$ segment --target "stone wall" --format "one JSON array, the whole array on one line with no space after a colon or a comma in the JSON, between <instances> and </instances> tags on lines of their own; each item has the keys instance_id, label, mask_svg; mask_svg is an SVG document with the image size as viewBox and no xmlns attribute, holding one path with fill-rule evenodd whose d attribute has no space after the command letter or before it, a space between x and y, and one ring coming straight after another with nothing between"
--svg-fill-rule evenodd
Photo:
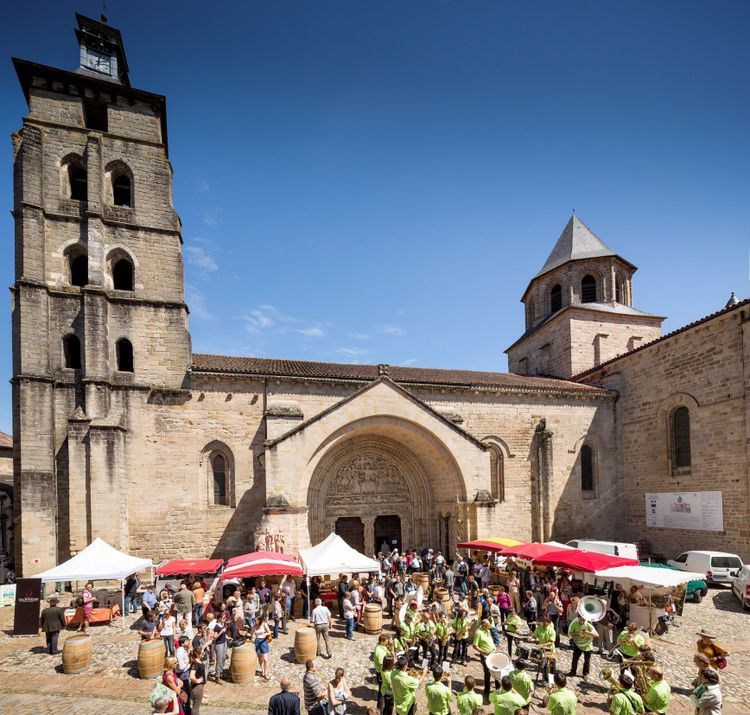
<instances>
[{"instance_id":1,"label":"stone wall","mask_svg":"<svg viewBox=\"0 0 750 715\"><path fill-rule=\"evenodd\" d=\"M739 553L745 561L750 560L750 485L748 469L748 399L750 340L748 332L748 311L747 306L729 310L592 371L583 378L588 383L601 385L617 390L620 396L616 404L616 443L619 450L625 527L624 539L649 542L652 552L672 558L685 550L713 549ZM709 491L719 490L723 492L724 532L650 528L646 526L645 495L650 492ZM671 466L669 417L677 406L687 406L690 416L691 463L690 469L674 470Z\"/></svg>"}]
</instances>

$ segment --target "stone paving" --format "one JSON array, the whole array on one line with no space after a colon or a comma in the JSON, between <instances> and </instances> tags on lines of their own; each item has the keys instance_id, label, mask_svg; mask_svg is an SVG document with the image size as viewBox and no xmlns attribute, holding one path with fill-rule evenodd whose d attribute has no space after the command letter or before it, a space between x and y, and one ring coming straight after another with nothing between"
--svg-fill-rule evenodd
<instances>
[{"instance_id":1,"label":"stone paving","mask_svg":"<svg viewBox=\"0 0 750 715\"><path fill-rule=\"evenodd\" d=\"M16 715L47 713L78 713L85 715L104 712L120 715L151 712L146 701L153 684L137 678L136 660L139 639L135 631L137 617L129 616L124 630L118 623L90 628L93 641L92 666L82 675L62 675L61 658L43 653L43 637L11 638L12 608L0 611L0 703L0 713L12 712ZM715 631L719 642L730 651L729 668L723 672L724 714L750 713L750 612L743 612L728 588L717 588L700 604L687 604L682 619L664 637L652 639L655 650L674 692L672 713L692 713L693 709L686 696L695 673L692 664L697 629L705 626ZM268 698L277 690L279 678L286 675L301 689L303 667L295 662L293 651L295 623L290 623L290 635L283 635L272 644L271 683L266 683L259 676L254 684L247 686L209 684L206 688L206 703L202 712L211 715L231 713L266 713ZM358 633L354 641L347 641L340 626L335 623L332 640L334 652L332 660L319 659L319 676L324 683L331 678L336 667L344 666L354 697L349 712L357 713L372 705L375 695L370 656L376 637ZM592 676L589 683L574 678L573 685L579 692L580 713L606 712L606 691L596 680L596 673L608 664L595 655L592 660ZM472 674L481 679L481 665L473 658L467 667L455 667L451 675L453 689L458 689L465 674ZM565 671L569 668L571 651L563 647L558 662ZM540 702L541 685L532 703L532 712L543 712ZM418 712L426 712L423 692L418 701Z\"/></svg>"}]
</instances>

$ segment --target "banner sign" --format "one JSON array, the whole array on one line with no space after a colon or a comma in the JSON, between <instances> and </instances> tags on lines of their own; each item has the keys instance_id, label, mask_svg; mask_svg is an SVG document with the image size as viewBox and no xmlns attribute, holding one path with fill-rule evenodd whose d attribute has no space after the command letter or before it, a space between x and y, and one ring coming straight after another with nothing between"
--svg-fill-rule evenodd
<instances>
[{"instance_id":1,"label":"banner sign","mask_svg":"<svg viewBox=\"0 0 750 715\"><path fill-rule=\"evenodd\" d=\"M16 584L7 584L5 585L0 585L0 607L11 606L15 605L15 600Z\"/></svg>"},{"instance_id":2,"label":"banner sign","mask_svg":"<svg viewBox=\"0 0 750 715\"><path fill-rule=\"evenodd\" d=\"M706 491L704 492L650 493L645 494L646 520L647 527L683 529L710 531L724 531L722 491Z\"/></svg>"},{"instance_id":3,"label":"banner sign","mask_svg":"<svg viewBox=\"0 0 750 715\"><path fill-rule=\"evenodd\" d=\"M13 635L37 635L40 627L40 603L42 587L42 579L34 578L22 578L17 580L16 585L15 614Z\"/></svg>"}]
</instances>

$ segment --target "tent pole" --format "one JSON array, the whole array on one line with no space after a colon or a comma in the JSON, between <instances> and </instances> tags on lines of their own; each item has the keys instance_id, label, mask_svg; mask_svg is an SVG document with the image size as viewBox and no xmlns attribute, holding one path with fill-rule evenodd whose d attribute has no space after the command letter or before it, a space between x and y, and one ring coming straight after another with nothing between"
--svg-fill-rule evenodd
<instances>
[{"instance_id":1,"label":"tent pole","mask_svg":"<svg viewBox=\"0 0 750 715\"><path fill-rule=\"evenodd\" d=\"M311 618L310 599L310 580L309 573L305 575L307 587L307 604L308 618Z\"/></svg>"},{"instance_id":2,"label":"tent pole","mask_svg":"<svg viewBox=\"0 0 750 715\"><path fill-rule=\"evenodd\" d=\"M124 598L124 581L125 580L121 579L121 609L122 623L122 627L125 628L125 616L124 605L125 607Z\"/></svg>"}]
</instances>

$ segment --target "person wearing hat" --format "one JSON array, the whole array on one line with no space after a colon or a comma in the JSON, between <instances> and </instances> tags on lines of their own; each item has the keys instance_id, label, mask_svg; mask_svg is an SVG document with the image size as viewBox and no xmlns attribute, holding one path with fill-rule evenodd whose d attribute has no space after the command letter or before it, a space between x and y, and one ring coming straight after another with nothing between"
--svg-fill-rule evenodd
<instances>
[{"instance_id":1,"label":"person wearing hat","mask_svg":"<svg viewBox=\"0 0 750 715\"><path fill-rule=\"evenodd\" d=\"M644 713L645 709L643 701L640 695L633 690L634 678L627 670L621 672L619 679L620 691L613 696L610 706L609 712L615 715L639 715Z\"/></svg>"},{"instance_id":2,"label":"person wearing hat","mask_svg":"<svg viewBox=\"0 0 750 715\"><path fill-rule=\"evenodd\" d=\"M710 667L701 672L700 679L700 683L690 696L692 702L696 708L696 715L721 715L723 698L720 687L720 680L719 673Z\"/></svg>"},{"instance_id":3,"label":"person wearing hat","mask_svg":"<svg viewBox=\"0 0 750 715\"><path fill-rule=\"evenodd\" d=\"M639 633L640 627L637 623L631 622L627 624L626 629L622 631L618 637L617 642L618 649L624 658L632 659L638 658L641 649L645 644L645 638Z\"/></svg>"},{"instance_id":4,"label":"person wearing hat","mask_svg":"<svg viewBox=\"0 0 750 715\"><path fill-rule=\"evenodd\" d=\"M726 657L729 653L715 641L715 636L709 631L705 629L701 629L697 634L700 638L697 642L697 652L704 655L708 658L712 668L717 669L721 667L725 667ZM723 660L725 666L720 666Z\"/></svg>"},{"instance_id":5,"label":"person wearing hat","mask_svg":"<svg viewBox=\"0 0 750 715\"><path fill-rule=\"evenodd\" d=\"M40 628L45 634L47 652L51 655L56 655L58 652L58 639L60 631L65 628L64 610L57 605L59 601L57 597L52 596L48 600L49 606L42 610L40 617Z\"/></svg>"},{"instance_id":6,"label":"person wearing hat","mask_svg":"<svg viewBox=\"0 0 750 715\"><path fill-rule=\"evenodd\" d=\"M661 667L655 665L649 669L647 678L648 690L643 698L645 706L649 712L656 713L667 713L671 696L671 689L668 683L663 678L663 671Z\"/></svg>"}]
</instances>

